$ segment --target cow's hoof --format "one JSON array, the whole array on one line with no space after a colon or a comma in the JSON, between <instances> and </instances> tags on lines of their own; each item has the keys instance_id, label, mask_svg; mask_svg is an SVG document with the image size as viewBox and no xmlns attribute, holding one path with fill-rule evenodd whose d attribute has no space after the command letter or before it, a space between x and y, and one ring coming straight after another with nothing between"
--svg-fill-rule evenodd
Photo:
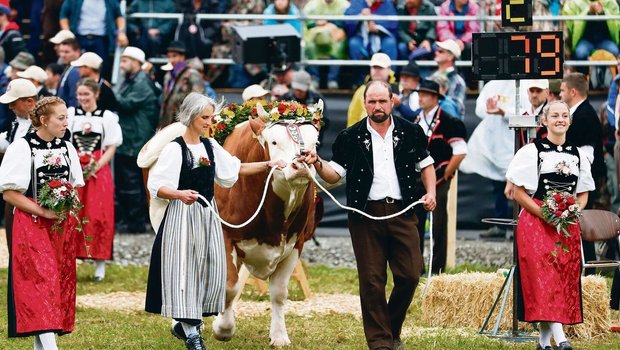
<instances>
[{"instance_id":1,"label":"cow's hoof","mask_svg":"<svg viewBox=\"0 0 620 350\"><path fill-rule=\"evenodd\" d=\"M232 340L233 336L232 334L230 335L218 335L217 333L213 333L213 336L216 340L224 342L228 342L228 341Z\"/></svg>"},{"instance_id":2,"label":"cow's hoof","mask_svg":"<svg viewBox=\"0 0 620 350\"><path fill-rule=\"evenodd\" d=\"M285 336L274 337L270 337L270 345L274 347L280 347L287 346L291 344L291 342L287 335L283 335Z\"/></svg>"}]
</instances>

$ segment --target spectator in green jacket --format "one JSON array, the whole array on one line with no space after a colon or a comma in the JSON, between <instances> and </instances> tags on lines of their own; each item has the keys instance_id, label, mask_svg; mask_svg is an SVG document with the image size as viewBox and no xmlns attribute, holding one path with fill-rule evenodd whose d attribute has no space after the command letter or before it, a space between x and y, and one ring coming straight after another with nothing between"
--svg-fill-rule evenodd
<instances>
[{"instance_id":1,"label":"spectator in green jacket","mask_svg":"<svg viewBox=\"0 0 620 350\"><path fill-rule=\"evenodd\" d=\"M141 169L137 165L137 156L141 148L153 135L159 116L158 101L152 81L141 68L145 61L145 54L141 49L129 46L123 51L120 67L125 76L116 93L118 104L118 114L123 136L123 143L117 150L114 160L116 203L116 212L117 232L138 233L145 232L145 226L148 222L148 215L146 197Z\"/></svg>"},{"instance_id":2,"label":"spectator in green jacket","mask_svg":"<svg viewBox=\"0 0 620 350\"><path fill-rule=\"evenodd\" d=\"M402 60L408 60L424 58L432 58L432 44L436 41L437 37L435 27L435 22L427 21L413 21L408 22L404 21L399 22L399 31L400 41L398 45L399 58ZM398 8L398 14L402 16L435 16L436 14L434 7L428 0L406 0L402 6Z\"/></svg>"},{"instance_id":3,"label":"spectator in green jacket","mask_svg":"<svg viewBox=\"0 0 620 350\"><path fill-rule=\"evenodd\" d=\"M318 20L316 21L307 21L306 24L307 29L305 34L306 50L306 57L310 59L346 59L346 34L341 21L334 21ZM349 1L345 0L310 0L302 10L307 15L343 15L345 11L350 5ZM327 87L331 89L337 89L340 70L340 66L336 65L332 65L328 67L327 81ZM316 82L319 80L320 73L318 67L313 66L306 68L313 76Z\"/></svg>"},{"instance_id":4,"label":"spectator in green jacket","mask_svg":"<svg viewBox=\"0 0 620 350\"><path fill-rule=\"evenodd\" d=\"M591 53L598 49L603 49L615 55L619 55L620 35L620 21L616 20L598 21L575 20L566 22L569 40L568 47L573 58L577 60L587 60ZM595 16L600 15L620 15L620 11L618 3L614 0L566 0L563 9L563 15Z\"/></svg>"}]
</instances>

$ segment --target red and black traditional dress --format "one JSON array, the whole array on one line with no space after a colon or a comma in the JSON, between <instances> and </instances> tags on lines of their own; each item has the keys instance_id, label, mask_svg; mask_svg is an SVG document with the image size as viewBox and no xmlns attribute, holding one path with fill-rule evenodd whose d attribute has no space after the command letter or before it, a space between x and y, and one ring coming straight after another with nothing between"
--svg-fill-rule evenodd
<instances>
[{"instance_id":1,"label":"red and black traditional dress","mask_svg":"<svg viewBox=\"0 0 620 350\"><path fill-rule=\"evenodd\" d=\"M89 221L84 226L84 235L76 236L76 258L90 258L100 260L111 260L113 256L113 242L115 230L114 207L114 184L110 167L108 163L88 178L87 174L92 167L92 162L98 161L109 146L119 146L122 142L122 134L117 114L106 110L97 110L93 112L86 112L80 108L68 108L69 123L72 134L72 141L76 148L83 168L86 185L79 189L79 196L84 207L80 213L80 218L86 217ZM85 237L91 237L91 241L85 241ZM89 252L86 251L85 245L89 245Z\"/></svg>"},{"instance_id":2,"label":"red and black traditional dress","mask_svg":"<svg viewBox=\"0 0 620 350\"><path fill-rule=\"evenodd\" d=\"M526 210L522 210L516 232L518 262L517 269L517 284L520 288L518 303L519 320L527 322L556 322L564 324L574 324L583 322L581 286L580 229L577 223L568 227L569 237L557 232L556 228ZM562 145L556 145L546 138L527 145L519 150L510 164L506 178L517 186L524 187L539 206L548 191L561 191L577 194L594 190L594 183L590 170L591 155L567 142ZM568 252L561 248L568 247Z\"/></svg>"},{"instance_id":3,"label":"red and black traditional dress","mask_svg":"<svg viewBox=\"0 0 620 350\"><path fill-rule=\"evenodd\" d=\"M76 220L66 220L60 231L52 231L54 220L36 217L17 208L14 214L9 271L8 296L8 337L28 336L47 332L68 333L73 330L75 316L76 274L74 240ZM50 142L42 140L36 133L29 133L9 145L0 169L0 191L13 190L21 192L32 201L37 201L41 185L53 179L69 180L76 188L84 184L76 150L69 142L56 138Z\"/></svg>"}]
</instances>

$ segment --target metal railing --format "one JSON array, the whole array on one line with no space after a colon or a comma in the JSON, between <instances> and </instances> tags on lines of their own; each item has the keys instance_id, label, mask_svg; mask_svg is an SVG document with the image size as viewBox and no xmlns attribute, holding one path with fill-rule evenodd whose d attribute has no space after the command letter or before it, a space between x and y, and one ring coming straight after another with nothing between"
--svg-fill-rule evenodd
<instances>
[{"instance_id":1,"label":"metal railing","mask_svg":"<svg viewBox=\"0 0 620 350\"><path fill-rule=\"evenodd\" d=\"M205 20L210 21L219 20L289 20L312 21L320 20L335 21L365 21L369 20L382 21L429 21L433 22L442 21L478 21L482 23L501 21L501 17L482 14L475 16L379 16L375 15L367 16L356 15L352 16L340 15L307 15L303 14L297 15L273 15L251 14L199 14L195 15L197 22ZM615 20L620 21L620 15L582 16L533 16L533 21L547 21L562 22L576 20L598 21ZM330 59L326 60L306 59L302 51L301 65L324 66L336 65L343 66L369 66L370 60L342 60ZM135 13L125 16L131 18L144 18L175 19L180 26L184 21L186 15L182 13ZM573 66L615 66L617 61L584 61L568 60L564 63ZM231 65L236 63L230 58L221 59L215 58L204 58L202 63L212 65ZM431 60L427 61L420 60L415 62L422 67L436 67L437 63ZM147 60L155 64L164 64L168 61L164 58L152 57ZM471 61L459 60L455 62L457 67L471 67ZM392 66L404 66L409 62L406 60L393 60Z\"/></svg>"}]
</instances>

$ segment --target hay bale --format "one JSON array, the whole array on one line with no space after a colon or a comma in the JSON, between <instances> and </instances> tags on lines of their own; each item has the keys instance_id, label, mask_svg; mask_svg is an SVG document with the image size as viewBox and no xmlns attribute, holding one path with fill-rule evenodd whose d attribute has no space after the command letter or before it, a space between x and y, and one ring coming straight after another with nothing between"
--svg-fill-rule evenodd
<instances>
[{"instance_id":1,"label":"hay bale","mask_svg":"<svg viewBox=\"0 0 620 350\"><path fill-rule=\"evenodd\" d=\"M480 329L505 279L502 274L484 273L462 273L453 275L442 275L432 278L425 297L422 302L423 320L431 326L440 327L467 327ZM576 326L567 327L567 334L584 339L589 339L607 332L609 328L610 311L608 306L609 294L605 279L599 276L589 276L582 279L584 315L584 323ZM512 293L509 293L500 326L500 330L512 330ZM496 321L502 299L495 310L487 329L492 329ZM519 322L520 330L532 330L528 324Z\"/></svg>"}]
</instances>

